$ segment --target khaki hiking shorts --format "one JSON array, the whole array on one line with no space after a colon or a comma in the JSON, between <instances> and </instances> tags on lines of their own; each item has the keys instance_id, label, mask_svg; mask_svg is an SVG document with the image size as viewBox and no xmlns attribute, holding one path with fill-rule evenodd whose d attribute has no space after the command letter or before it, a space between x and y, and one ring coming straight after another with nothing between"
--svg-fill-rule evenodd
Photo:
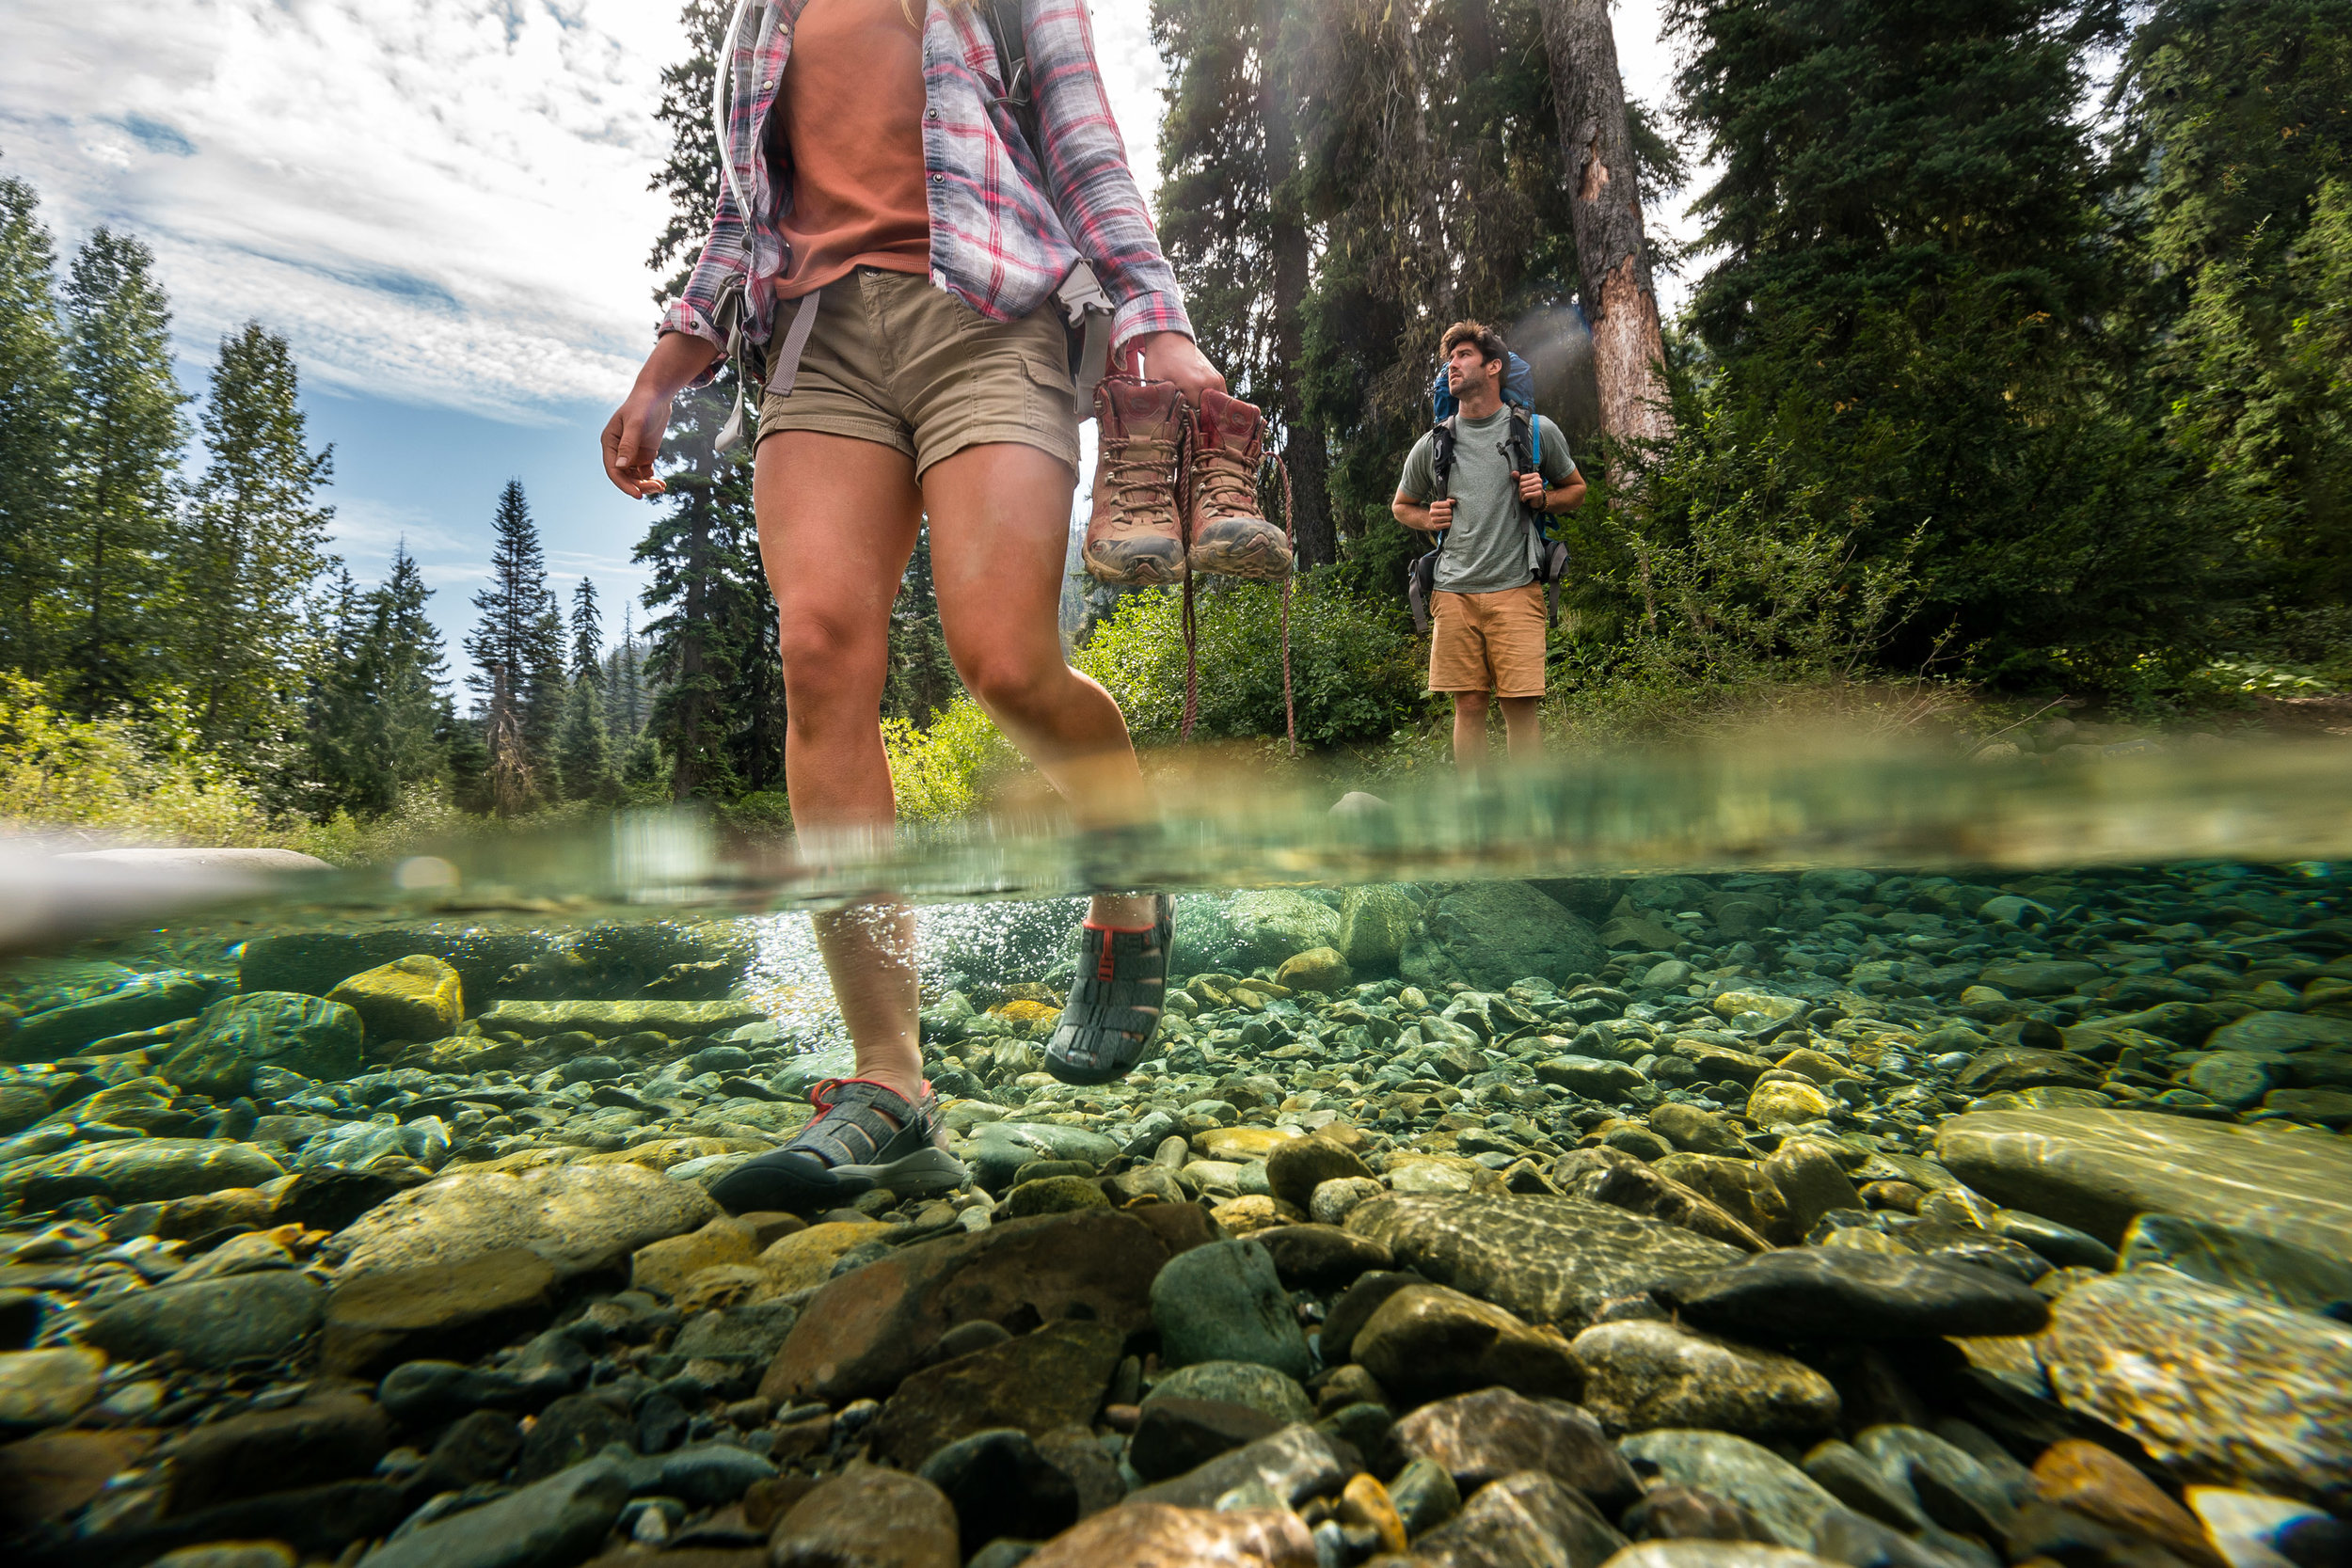
<instances>
[{"instance_id":1,"label":"khaki hiking shorts","mask_svg":"<svg viewBox=\"0 0 2352 1568\"><path fill-rule=\"evenodd\" d=\"M891 445L914 460L918 480L930 466L970 446L1009 441L1045 451L1075 470L1080 456L1065 327L1051 302L1019 322L993 323L923 276L862 267L824 287L789 394L767 394L759 409L759 439L786 430L816 432ZM801 305L796 300L777 306L771 347L782 343Z\"/></svg>"},{"instance_id":2,"label":"khaki hiking shorts","mask_svg":"<svg viewBox=\"0 0 2352 1568\"><path fill-rule=\"evenodd\" d=\"M1482 594L1440 592L1432 594L1433 629L1428 687L1434 692L1491 692L1502 698L1539 697L1544 694L1547 622L1547 596L1541 583Z\"/></svg>"}]
</instances>

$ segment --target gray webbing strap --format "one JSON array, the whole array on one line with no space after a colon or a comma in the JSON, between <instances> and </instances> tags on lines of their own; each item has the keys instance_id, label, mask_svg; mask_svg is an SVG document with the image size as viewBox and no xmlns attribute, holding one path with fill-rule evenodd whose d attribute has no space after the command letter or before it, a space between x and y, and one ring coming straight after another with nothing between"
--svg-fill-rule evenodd
<instances>
[{"instance_id":1,"label":"gray webbing strap","mask_svg":"<svg viewBox=\"0 0 2352 1568\"><path fill-rule=\"evenodd\" d=\"M1089 264L1082 259L1074 263L1054 293L1066 314L1068 326L1080 332L1079 361L1074 380L1075 404L1081 421L1092 414L1094 390L1106 370L1115 306Z\"/></svg>"},{"instance_id":2,"label":"gray webbing strap","mask_svg":"<svg viewBox=\"0 0 2352 1568\"><path fill-rule=\"evenodd\" d=\"M766 391L771 395L788 398L796 379L798 366L817 320L822 289L818 289L803 297L790 326L768 366Z\"/></svg>"}]
</instances>

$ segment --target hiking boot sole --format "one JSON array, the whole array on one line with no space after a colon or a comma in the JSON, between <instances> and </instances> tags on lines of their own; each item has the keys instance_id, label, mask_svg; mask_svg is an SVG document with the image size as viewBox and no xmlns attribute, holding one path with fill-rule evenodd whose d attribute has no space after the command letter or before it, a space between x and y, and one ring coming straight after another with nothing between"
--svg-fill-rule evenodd
<instances>
[{"instance_id":1,"label":"hiking boot sole","mask_svg":"<svg viewBox=\"0 0 2352 1568\"><path fill-rule=\"evenodd\" d=\"M1105 585L1126 587L1181 585L1185 569L1185 555L1179 542L1171 538L1142 544L1127 544L1101 549L1089 545L1081 554L1089 574Z\"/></svg>"},{"instance_id":2,"label":"hiking boot sole","mask_svg":"<svg viewBox=\"0 0 2352 1568\"><path fill-rule=\"evenodd\" d=\"M733 1214L767 1210L804 1212L836 1207L866 1192L882 1187L902 1196L922 1196L959 1189L970 1180L963 1163L934 1145L886 1163L829 1167L812 1156L789 1150L755 1159L721 1179L709 1189L713 1199Z\"/></svg>"},{"instance_id":3,"label":"hiking boot sole","mask_svg":"<svg viewBox=\"0 0 2352 1568\"><path fill-rule=\"evenodd\" d=\"M1194 572L1248 578L1278 579L1291 573L1295 558L1279 530L1263 521L1245 528L1216 524L1197 536L1189 553L1189 565Z\"/></svg>"}]
</instances>

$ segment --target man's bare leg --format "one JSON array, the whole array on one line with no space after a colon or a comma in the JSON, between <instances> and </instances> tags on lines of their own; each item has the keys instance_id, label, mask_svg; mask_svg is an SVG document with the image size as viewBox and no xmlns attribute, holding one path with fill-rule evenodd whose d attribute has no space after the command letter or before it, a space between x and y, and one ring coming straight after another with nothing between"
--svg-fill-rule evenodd
<instances>
[{"instance_id":1,"label":"man's bare leg","mask_svg":"<svg viewBox=\"0 0 2352 1568\"><path fill-rule=\"evenodd\" d=\"M966 449L934 464L923 477L923 496L930 521L932 571L946 639L959 675L977 702L1037 766L1067 801L1082 829L1116 829L1147 821L1151 807L1130 738L1117 704L1100 685L1069 667L1059 642L1057 613L1075 475L1044 451L1016 443L992 443ZM1151 927L1156 912L1151 896L1096 895L1088 918L1095 925L1132 930Z\"/></svg>"},{"instance_id":2,"label":"man's bare leg","mask_svg":"<svg viewBox=\"0 0 2352 1568\"><path fill-rule=\"evenodd\" d=\"M1453 748L1457 768L1466 775L1477 772L1485 767L1488 759L1487 723L1490 707L1489 695L1486 691L1457 691L1454 693Z\"/></svg>"},{"instance_id":3,"label":"man's bare leg","mask_svg":"<svg viewBox=\"0 0 2352 1568\"><path fill-rule=\"evenodd\" d=\"M889 612L914 542L921 504L908 456L878 443L814 433L784 432L759 443L754 486L763 560L779 609L787 709L787 780L796 830L815 848L830 834L888 833L896 805L876 717L886 674ZM922 1085L913 912L885 898L812 916L815 935L853 1046L855 1076L877 1081L913 1102Z\"/></svg>"},{"instance_id":4,"label":"man's bare leg","mask_svg":"<svg viewBox=\"0 0 2352 1568\"><path fill-rule=\"evenodd\" d=\"M1513 763L1531 763L1541 755L1540 697L1506 697L1499 699L1505 727L1508 756Z\"/></svg>"}]
</instances>

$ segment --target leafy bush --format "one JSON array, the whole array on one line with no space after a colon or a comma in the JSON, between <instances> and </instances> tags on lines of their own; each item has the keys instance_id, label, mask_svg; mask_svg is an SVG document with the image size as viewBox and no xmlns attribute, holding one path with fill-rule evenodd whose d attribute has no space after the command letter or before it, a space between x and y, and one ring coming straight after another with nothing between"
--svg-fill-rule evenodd
<instances>
[{"instance_id":1,"label":"leafy bush","mask_svg":"<svg viewBox=\"0 0 2352 1568\"><path fill-rule=\"evenodd\" d=\"M1299 741L1312 747L1384 737L1417 714L1423 675L1412 638L1385 609L1326 579L1309 578L1296 585L1291 608L1291 657ZM1262 583L1222 583L1199 591L1196 601L1200 707L1197 738L1279 736L1285 733L1280 652L1281 614L1278 586ZM1181 590L1140 592L1127 596L1073 657L1077 669L1100 681L1120 704L1136 737L1173 741L1182 728L1185 677Z\"/></svg>"},{"instance_id":2,"label":"leafy bush","mask_svg":"<svg viewBox=\"0 0 2352 1568\"><path fill-rule=\"evenodd\" d=\"M268 819L255 797L217 757L198 748L192 712L183 693L167 689L151 698L147 715L77 721L54 706L42 686L14 671L0 671L0 827L20 830L66 828L104 829L113 836L134 839L180 839L216 845L251 845L272 840Z\"/></svg>"},{"instance_id":3,"label":"leafy bush","mask_svg":"<svg viewBox=\"0 0 2352 1568\"><path fill-rule=\"evenodd\" d=\"M977 808L989 775L1020 764L1020 755L968 694L960 694L924 729L904 719L882 720L883 740L900 820L937 821L963 816Z\"/></svg>"}]
</instances>

